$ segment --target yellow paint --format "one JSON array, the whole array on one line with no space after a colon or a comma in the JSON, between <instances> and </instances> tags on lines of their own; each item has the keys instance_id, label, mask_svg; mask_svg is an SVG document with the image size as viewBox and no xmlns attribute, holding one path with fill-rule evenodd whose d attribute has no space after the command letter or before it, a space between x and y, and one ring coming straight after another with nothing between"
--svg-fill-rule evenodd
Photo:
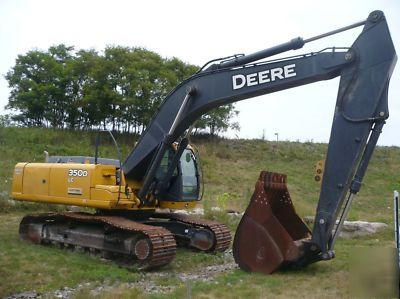
<instances>
[{"instance_id":1,"label":"yellow paint","mask_svg":"<svg viewBox=\"0 0 400 299\"><path fill-rule=\"evenodd\" d=\"M49 189L49 175L50 170L44 163L40 163L34 167L30 164L25 165L23 173L24 173L24 178L22 182L22 193L32 194L43 195L48 195ZM28 180L24 179L27 177L31 178Z\"/></svg>"},{"instance_id":2,"label":"yellow paint","mask_svg":"<svg viewBox=\"0 0 400 299\"><path fill-rule=\"evenodd\" d=\"M185 202L164 201L159 202L159 208L177 209L192 209L196 207L197 201Z\"/></svg>"},{"instance_id":3,"label":"yellow paint","mask_svg":"<svg viewBox=\"0 0 400 299\"><path fill-rule=\"evenodd\" d=\"M195 207L196 202L182 202L164 201L160 202L156 201L153 205L140 207L140 201L135 194L141 187L140 182L132 181L126 182L123 173L121 176L121 186L117 185L116 180L116 167L112 165L69 163L18 163L14 170L12 190L12 198L16 200L57 204L73 205L101 209L149 210L153 210L157 207L175 209L190 209ZM127 182L129 187L125 190Z\"/></svg>"},{"instance_id":4,"label":"yellow paint","mask_svg":"<svg viewBox=\"0 0 400 299\"><path fill-rule=\"evenodd\" d=\"M13 175L12 188L13 192L22 193L22 183L24 167L29 163L19 163L15 166Z\"/></svg>"},{"instance_id":5,"label":"yellow paint","mask_svg":"<svg viewBox=\"0 0 400 299\"><path fill-rule=\"evenodd\" d=\"M318 160L315 166L315 175L314 177L315 181L321 183L322 181L323 176L324 172L325 160Z\"/></svg>"}]
</instances>

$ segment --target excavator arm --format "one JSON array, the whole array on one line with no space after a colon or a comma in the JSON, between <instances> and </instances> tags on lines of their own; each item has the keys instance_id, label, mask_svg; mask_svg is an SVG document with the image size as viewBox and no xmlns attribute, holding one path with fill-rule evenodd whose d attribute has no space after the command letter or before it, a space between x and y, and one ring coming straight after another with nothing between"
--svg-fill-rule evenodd
<instances>
[{"instance_id":1,"label":"excavator arm","mask_svg":"<svg viewBox=\"0 0 400 299\"><path fill-rule=\"evenodd\" d=\"M20 238L37 243L48 243L82 247L108 255L124 255L146 267L158 267L169 263L174 257L177 244L208 252L225 251L229 246L231 239L230 230L223 224L213 221L196 219L183 215L155 211L156 207L167 208L193 207L200 194L197 161L187 141L193 124L200 116L216 107L249 98L340 76L339 90L333 117L332 128L314 226L312 233L296 213L287 188L285 175L262 171L253 195L236 231L233 249L234 258L241 268L250 271L270 273L283 266L303 266L321 260L326 260L334 257L334 245L355 194L360 190L363 178L385 121L389 117L387 96L389 82L396 60L396 54L383 12L375 11L370 14L367 20L308 39L297 38L283 44L245 56L241 55L212 61L191 77L180 84L167 96L136 146L121 167L120 160L98 158L98 141L95 157L77 156L48 156L45 163L18 163L14 168L12 197L17 200L74 205L96 208L96 213L49 213L25 216L20 223ZM358 26L365 26L351 48L328 48L319 52L266 61L269 56L301 48L304 44Z\"/></svg>"},{"instance_id":2,"label":"excavator arm","mask_svg":"<svg viewBox=\"0 0 400 299\"><path fill-rule=\"evenodd\" d=\"M202 115L216 107L249 98L336 77L340 77L340 81L323 178L312 237L301 243L299 252L294 259L288 259L303 265L319 260L332 258L334 243L354 195L360 190L363 177L385 121L389 117L387 96L389 82L397 57L384 14L379 11L373 11L365 21L307 40L298 38L284 44L246 56L236 56L231 59L214 63L183 82L167 96L134 149L123 164L123 170L127 179L144 180L138 195L144 205L150 194L157 195L162 185L155 183L155 174L166 151L172 143L182 137L191 124ZM300 48L307 42L364 24L363 30L350 48L332 48L318 52L265 62L255 62L270 56L290 50ZM277 268L265 268L247 264L245 258L239 254L240 267L253 271L270 272ZM336 227L336 231L331 233L341 212L339 223ZM272 240L272 247L277 247L276 241ZM283 256L287 253L278 251L278 255ZM342 208L348 194L345 208ZM182 146L186 148L186 140Z\"/></svg>"}]
</instances>

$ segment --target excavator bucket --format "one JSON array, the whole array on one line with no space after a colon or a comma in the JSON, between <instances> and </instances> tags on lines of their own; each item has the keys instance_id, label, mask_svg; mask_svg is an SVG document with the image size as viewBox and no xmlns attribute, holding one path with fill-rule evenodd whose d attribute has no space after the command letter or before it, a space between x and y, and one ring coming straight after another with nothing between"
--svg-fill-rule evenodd
<instances>
[{"instance_id":1,"label":"excavator bucket","mask_svg":"<svg viewBox=\"0 0 400 299\"><path fill-rule=\"evenodd\" d=\"M302 247L303 240L309 240L311 237L311 232L296 213L291 200L286 184L286 175L271 172L261 171L259 178L255 186L255 190L253 194L249 205L244 214L237 229L233 245L233 253L236 263L245 271L269 274L281 267L295 262L301 258L303 252Z\"/></svg>"}]
</instances>

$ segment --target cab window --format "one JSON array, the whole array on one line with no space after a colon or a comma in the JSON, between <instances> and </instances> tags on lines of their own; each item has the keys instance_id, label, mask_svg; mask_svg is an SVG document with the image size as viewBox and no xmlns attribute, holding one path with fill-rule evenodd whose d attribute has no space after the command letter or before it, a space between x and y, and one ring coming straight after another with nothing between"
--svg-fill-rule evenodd
<instances>
[{"instance_id":1,"label":"cab window","mask_svg":"<svg viewBox=\"0 0 400 299\"><path fill-rule=\"evenodd\" d=\"M155 176L157 180L160 180L164 178L168 170L169 166L172 162L173 156L174 156L174 152L172 149L168 149L165 153L156 172ZM176 169L174 172L174 175L176 175Z\"/></svg>"},{"instance_id":2,"label":"cab window","mask_svg":"<svg viewBox=\"0 0 400 299\"><path fill-rule=\"evenodd\" d=\"M197 172L195 156L190 149L185 149L180 159L180 163L182 175L183 200L190 200L197 199L199 195L198 180L198 172Z\"/></svg>"}]
</instances>

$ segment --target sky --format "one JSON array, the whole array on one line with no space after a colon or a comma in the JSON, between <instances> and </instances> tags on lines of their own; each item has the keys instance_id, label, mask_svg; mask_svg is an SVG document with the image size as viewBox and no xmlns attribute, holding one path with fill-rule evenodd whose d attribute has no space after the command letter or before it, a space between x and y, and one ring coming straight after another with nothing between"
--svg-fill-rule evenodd
<instances>
[{"instance_id":1,"label":"sky","mask_svg":"<svg viewBox=\"0 0 400 299\"><path fill-rule=\"evenodd\" d=\"M157 1L101 0L0 0L0 114L10 113L3 108L7 104L10 90L4 76L13 66L18 54L23 54L33 49L47 50L50 46L63 43L76 49L104 49L106 45L117 45L133 47L143 47L156 52L165 57L176 57L186 62L200 66L212 59L240 53L249 54L290 40L298 36L308 38L365 19L371 11L378 9L385 13L395 46L400 54L400 0L386 0L284 1L242 1L204 0L200 1L180 0ZM259 138L300 141L328 142L339 80L333 79L237 102L236 107L240 112L235 121L240 123L241 131L228 131L225 136L235 138ZM390 117L382 133L379 144L400 146L400 61L393 73L389 90L389 101ZM327 47L350 46L362 30L359 28L305 45L301 50L286 52L285 56L319 51Z\"/></svg>"}]
</instances>

